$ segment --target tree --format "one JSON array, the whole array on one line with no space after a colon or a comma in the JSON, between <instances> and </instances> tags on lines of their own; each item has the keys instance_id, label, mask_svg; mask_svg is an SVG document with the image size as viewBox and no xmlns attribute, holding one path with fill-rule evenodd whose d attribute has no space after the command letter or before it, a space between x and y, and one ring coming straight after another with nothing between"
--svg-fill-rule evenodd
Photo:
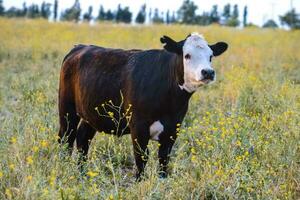
<instances>
[{"instance_id":1,"label":"tree","mask_svg":"<svg viewBox=\"0 0 300 200\"><path fill-rule=\"evenodd\" d=\"M148 14L149 22L152 22L152 9L151 7Z\"/></svg>"},{"instance_id":2,"label":"tree","mask_svg":"<svg viewBox=\"0 0 300 200\"><path fill-rule=\"evenodd\" d=\"M247 27L254 28L261 28L259 26L251 22L247 24Z\"/></svg>"},{"instance_id":3,"label":"tree","mask_svg":"<svg viewBox=\"0 0 300 200\"><path fill-rule=\"evenodd\" d=\"M295 9L291 9L293 10L289 11L284 15L279 17L282 25L286 25L290 27L292 29L300 29L300 21L299 14L297 14Z\"/></svg>"},{"instance_id":4,"label":"tree","mask_svg":"<svg viewBox=\"0 0 300 200\"><path fill-rule=\"evenodd\" d=\"M100 5L99 14L98 12L97 20L105 20L106 18L106 14L104 9L102 5Z\"/></svg>"},{"instance_id":5,"label":"tree","mask_svg":"<svg viewBox=\"0 0 300 200\"><path fill-rule=\"evenodd\" d=\"M163 23L166 21L164 19L165 15L163 11L162 11L160 15L160 19L161 18Z\"/></svg>"},{"instance_id":6,"label":"tree","mask_svg":"<svg viewBox=\"0 0 300 200\"><path fill-rule=\"evenodd\" d=\"M203 26L211 24L211 17L210 13L206 12L202 12L204 13L202 15L198 15L196 18L197 24L201 25L205 25Z\"/></svg>"},{"instance_id":7,"label":"tree","mask_svg":"<svg viewBox=\"0 0 300 200\"><path fill-rule=\"evenodd\" d=\"M178 21L176 15L176 14L173 10L172 16L170 22L171 23L177 23Z\"/></svg>"},{"instance_id":8,"label":"tree","mask_svg":"<svg viewBox=\"0 0 300 200\"><path fill-rule=\"evenodd\" d=\"M210 14L210 21L209 19L210 23L219 23L220 19L220 17L218 13L218 7L217 5L213 5L212 10Z\"/></svg>"},{"instance_id":9,"label":"tree","mask_svg":"<svg viewBox=\"0 0 300 200\"><path fill-rule=\"evenodd\" d=\"M238 19L239 15L238 5L236 4L235 3L233 11L232 18L237 19Z\"/></svg>"},{"instance_id":10,"label":"tree","mask_svg":"<svg viewBox=\"0 0 300 200\"><path fill-rule=\"evenodd\" d=\"M51 10L50 7L51 9L51 4L49 3L42 2L40 12L40 16L46 19L48 19L51 14Z\"/></svg>"},{"instance_id":11,"label":"tree","mask_svg":"<svg viewBox=\"0 0 300 200\"><path fill-rule=\"evenodd\" d=\"M163 23L164 22L163 18L159 15L159 11L156 7L154 10L154 14L152 20L153 23Z\"/></svg>"},{"instance_id":12,"label":"tree","mask_svg":"<svg viewBox=\"0 0 300 200\"><path fill-rule=\"evenodd\" d=\"M142 5L142 6L137 15L135 21L136 23L143 24L145 22L146 18L146 4Z\"/></svg>"},{"instance_id":13,"label":"tree","mask_svg":"<svg viewBox=\"0 0 300 200\"><path fill-rule=\"evenodd\" d=\"M276 22L273 20L272 19L268 20L265 24L264 22L263 28L278 28L278 26Z\"/></svg>"},{"instance_id":14,"label":"tree","mask_svg":"<svg viewBox=\"0 0 300 200\"><path fill-rule=\"evenodd\" d=\"M11 7L3 14L7 17L22 17L23 15L22 10L15 7Z\"/></svg>"},{"instance_id":15,"label":"tree","mask_svg":"<svg viewBox=\"0 0 300 200\"><path fill-rule=\"evenodd\" d=\"M166 24L170 24L171 22L171 20L169 10L167 10L166 15Z\"/></svg>"},{"instance_id":16,"label":"tree","mask_svg":"<svg viewBox=\"0 0 300 200\"><path fill-rule=\"evenodd\" d=\"M39 6L36 4L32 4L27 8L27 12L26 16L29 18L36 18L41 17L41 13L39 9Z\"/></svg>"},{"instance_id":17,"label":"tree","mask_svg":"<svg viewBox=\"0 0 300 200\"><path fill-rule=\"evenodd\" d=\"M230 4L226 4L224 7L222 16L224 17L225 23L228 21L231 16L231 5Z\"/></svg>"},{"instance_id":18,"label":"tree","mask_svg":"<svg viewBox=\"0 0 300 200\"><path fill-rule=\"evenodd\" d=\"M240 22L238 18L239 16L238 5L236 4L235 3L233 12L230 18L228 20L227 18L226 24L227 26L231 26L234 27L239 26Z\"/></svg>"},{"instance_id":19,"label":"tree","mask_svg":"<svg viewBox=\"0 0 300 200\"><path fill-rule=\"evenodd\" d=\"M92 14L93 8L92 6L89 6L88 10L85 14L84 12L83 19L84 20L89 22L92 18Z\"/></svg>"},{"instance_id":20,"label":"tree","mask_svg":"<svg viewBox=\"0 0 300 200\"><path fill-rule=\"evenodd\" d=\"M9 9L4 12L4 7L3 9L3 13L1 14L0 15L3 15L7 17L25 17L27 13L27 9L26 4L27 3L23 2L23 8L21 9L14 7L9 8ZM1 5L2 1L0 0L0 8L1 10Z\"/></svg>"},{"instance_id":21,"label":"tree","mask_svg":"<svg viewBox=\"0 0 300 200\"><path fill-rule=\"evenodd\" d=\"M127 23L131 23L132 15L132 13L130 11L128 6L124 8L123 11L122 22Z\"/></svg>"},{"instance_id":22,"label":"tree","mask_svg":"<svg viewBox=\"0 0 300 200\"><path fill-rule=\"evenodd\" d=\"M23 6L22 11L22 16L24 16L25 17L28 11L26 4L26 2L23 2L22 8Z\"/></svg>"},{"instance_id":23,"label":"tree","mask_svg":"<svg viewBox=\"0 0 300 200\"><path fill-rule=\"evenodd\" d=\"M116 21L118 22L121 21L122 15L122 11L121 4L118 4L118 7L116 12L116 16L114 17L116 17Z\"/></svg>"},{"instance_id":24,"label":"tree","mask_svg":"<svg viewBox=\"0 0 300 200\"><path fill-rule=\"evenodd\" d=\"M246 6L244 7L243 18L243 26L246 27L247 25L247 21L248 11L248 7Z\"/></svg>"},{"instance_id":25,"label":"tree","mask_svg":"<svg viewBox=\"0 0 300 200\"><path fill-rule=\"evenodd\" d=\"M79 20L80 15L81 11L79 0L75 0L75 1L72 7L67 9L63 12L62 11L61 18L62 20L69 21L73 21L78 22Z\"/></svg>"},{"instance_id":26,"label":"tree","mask_svg":"<svg viewBox=\"0 0 300 200\"><path fill-rule=\"evenodd\" d=\"M4 11L5 11L3 4L3 0L0 0L0 16L4 15Z\"/></svg>"},{"instance_id":27,"label":"tree","mask_svg":"<svg viewBox=\"0 0 300 200\"><path fill-rule=\"evenodd\" d=\"M131 21L132 14L129 9L129 7L125 7L123 10L121 6L119 3L118 8L116 14L116 21L119 22L130 23Z\"/></svg>"},{"instance_id":28,"label":"tree","mask_svg":"<svg viewBox=\"0 0 300 200\"><path fill-rule=\"evenodd\" d=\"M53 13L54 21L56 21L58 16L57 14L58 12L58 0L55 0L54 2L54 6L53 10L54 8Z\"/></svg>"},{"instance_id":29,"label":"tree","mask_svg":"<svg viewBox=\"0 0 300 200\"><path fill-rule=\"evenodd\" d=\"M240 23L238 19L230 18L226 23L227 26L235 27L239 26Z\"/></svg>"},{"instance_id":30,"label":"tree","mask_svg":"<svg viewBox=\"0 0 300 200\"><path fill-rule=\"evenodd\" d=\"M111 10L109 9L106 14L105 20L109 21L113 21L115 18L115 16Z\"/></svg>"},{"instance_id":31,"label":"tree","mask_svg":"<svg viewBox=\"0 0 300 200\"><path fill-rule=\"evenodd\" d=\"M196 11L198 7L194 4L194 2L189 0L185 0L181 6L178 11L178 16L181 23L191 24L195 24L196 22Z\"/></svg>"}]
</instances>

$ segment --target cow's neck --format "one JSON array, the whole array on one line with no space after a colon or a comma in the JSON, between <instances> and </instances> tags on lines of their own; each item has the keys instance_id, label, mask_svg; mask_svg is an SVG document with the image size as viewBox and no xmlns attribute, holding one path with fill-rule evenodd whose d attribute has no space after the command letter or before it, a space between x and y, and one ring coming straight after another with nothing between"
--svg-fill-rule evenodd
<instances>
[{"instance_id":1,"label":"cow's neck","mask_svg":"<svg viewBox=\"0 0 300 200\"><path fill-rule=\"evenodd\" d=\"M174 82L172 85L172 91L175 91L175 94L176 98L177 98L184 102L187 101L187 103L194 92L190 92L179 86L184 85L184 72L183 59L182 55L174 55L174 57L172 59L172 66L170 66L170 70L172 74L175 79L173 80Z\"/></svg>"}]
</instances>

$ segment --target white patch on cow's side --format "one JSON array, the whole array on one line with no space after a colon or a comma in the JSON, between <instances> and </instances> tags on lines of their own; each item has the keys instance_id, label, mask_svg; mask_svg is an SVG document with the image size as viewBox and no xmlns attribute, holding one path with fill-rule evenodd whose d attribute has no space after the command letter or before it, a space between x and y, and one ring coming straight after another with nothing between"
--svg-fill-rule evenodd
<instances>
[{"instance_id":1,"label":"white patch on cow's side","mask_svg":"<svg viewBox=\"0 0 300 200\"><path fill-rule=\"evenodd\" d=\"M156 121L150 126L149 131L150 129L150 137L152 140L159 141L159 135L164 131L164 127L161 123L160 121Z\"/></svg>"},{"instance_id":2,"label":"white patch on cow's side","mask_svg":"<svg viewBox=\"0 0 300 200\"><path fill-rule=\"evenodd\" d=\"M183 46L183 54L184 76L184 83L183 85L179 85L180 88L185 90L190 93L195 91L200 86L214 81L212 80L205 80L203 76L201 71L203 70L212 69L211 65L210 58L213 54L213 52L208 45L208 44L205 40L202 35L200 35L197 33L193 33L192 35L187 38ZM189 54L189 58L184 57L188 54Z\"/></svg>"}]
</instances>

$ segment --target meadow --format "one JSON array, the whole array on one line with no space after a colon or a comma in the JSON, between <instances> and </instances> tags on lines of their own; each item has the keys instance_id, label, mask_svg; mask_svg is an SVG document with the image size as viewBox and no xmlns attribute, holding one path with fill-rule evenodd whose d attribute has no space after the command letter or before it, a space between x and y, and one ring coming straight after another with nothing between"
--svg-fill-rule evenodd
<instances>
[{"instance_id":1,"label":"meadow","mask_svg":"<svg viewBox=\"0 0 300 200\"><path fill-rule=\"evenodd\" d=\"M0 18L0 199L156 199L300 199L300 32L268 29L248 28L242 30L216 26L201 27L197 26L171 25L133 26L103 23L94 25L67 23L53 23L41 20L21 20ZM150 159L146 168L145 180L136 183L134 176L135 169L130 136L119 138L104 134L98 133L92 143L90 151L87 176L81 176L77 168L78 153L74 152L72 157L68 157L63 148L57 144L58 120L58 108L57 104L59 72L64 55L77 43L91 44L114 48L139 49L163 48L158 39L165 34L179 40L194 31L202 33L209 42L226 41L229 45L228 52L212 61L217 73L217 80L215 84L203 87L192 97L188 113L178 133L178 138L173 149L169 166L171 175L166 179L159 179L157 175L158 162L157 157L158 142L150 142Z\"/></svg>"}]
</instances>

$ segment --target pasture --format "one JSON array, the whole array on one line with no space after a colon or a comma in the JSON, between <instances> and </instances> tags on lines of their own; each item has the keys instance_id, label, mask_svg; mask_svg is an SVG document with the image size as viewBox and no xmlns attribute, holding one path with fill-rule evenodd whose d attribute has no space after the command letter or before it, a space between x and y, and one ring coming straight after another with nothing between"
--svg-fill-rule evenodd
<instances>
[{"instance_id":1,"label":"pasture","mask_svg":"<svg viewBox=\"0 0 300 200\"><path fill-rule=\"evenodd\" d=\"M242 30L216 26L201 27L197 26L174 25L132 26L105 23L93 25L66 23L51 23L41 20L0 19L0 199L229 199L300 199L300 50L300 32L267 29L247 28ZM146 168L146 179L138 183L134 179L134 163L131 140L129 135L119 138L102 133L98 133L92 143L90 150L87 176L80 176L77 166L77 152L70 159L57 143L58 123L58 108L57 103L59 72L63 58L74 44L91 44L113 48L140 49L163 48L158 39L164 34L180 41L188 34L195 31L202 33L209 42L226 41L230 46L225 54L213 60L213 65L217 72L217 80L215 84L203 87L193 95L186 118L178 132L178 138L173 149L169 166L171 175L166 179L159 179L157 175L158 162L157 157L158 142L150 142L150 159Z\"/></svg>"}]
</instances>

